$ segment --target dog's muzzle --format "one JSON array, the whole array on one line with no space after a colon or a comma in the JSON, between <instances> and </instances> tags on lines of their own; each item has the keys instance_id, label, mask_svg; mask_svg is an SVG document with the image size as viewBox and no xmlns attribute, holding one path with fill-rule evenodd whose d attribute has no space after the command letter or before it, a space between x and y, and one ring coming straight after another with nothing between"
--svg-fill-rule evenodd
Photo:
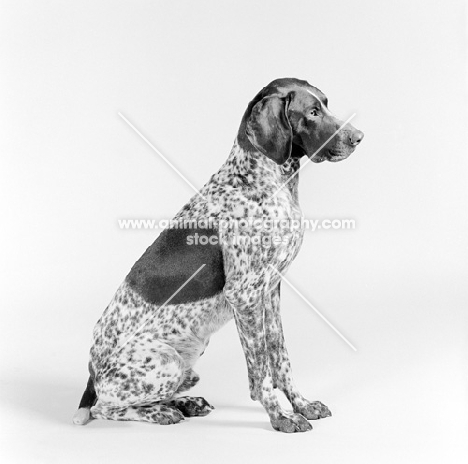
<instances>
[{"instance_id":1,"label":"dog's muzzle","mask_svg":"<svg viewBox=\"0 0 468 464\"><path fill-rule=\"evenodd\" d=\"M350 125L349 125L341 131L336 136L321 152L319 158L316 162L319 162L327 160L331 162L337 162L345 159L349 157L360 143L364 137L364 133Z\"/></svg>"}]
</instances>

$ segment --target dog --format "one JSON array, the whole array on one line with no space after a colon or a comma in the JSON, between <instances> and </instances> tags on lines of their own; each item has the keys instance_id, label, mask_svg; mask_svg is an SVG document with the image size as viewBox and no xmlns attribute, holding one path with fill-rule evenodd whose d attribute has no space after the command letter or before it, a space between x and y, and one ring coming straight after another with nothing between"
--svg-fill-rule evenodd
<instances>
[{"instance_id":1,"label":"dog","mask_svg":"<svg viewBox=\"0 0 468 464\"><path fill-rule=\"evenodd\" d=\"M308 421L332 416L330 410L320 402L306 400L294 385L280 317L280 279L297 255L303 240L303 228L253 227L252 220L277 224L279 220L300 221L302 214L298 199L298 176L301 158L305 156L315 163L345 160L363 139L362 132L334 117L329 110L326 95L303 80L285 78L275 80L261 90L249 104L243 118L232 150L226 162L201 190L180 211L174 219L178 223L193 222L194 228L172 227L165 229L132 268L94 328L89 364L90 378L74 418L74 424L85 424L91 418L144 421L161 424L173 424L192 416L204 416L214 409L204 398L178 395L196 384L199 378L192 367L204 351L212 334L234 317L247 363L250 395L264 406L274 429L284 432L303 432L313 428ZM274 389L282 390L292 406L292 411L285 411L279 403ZM220 227L227 222L243 221L243 241L239 240L239 227ZM197 226L199 219L209 220L209 226ZM270 238L270 246L262 245Z\"/></svg>"}]
</instances>

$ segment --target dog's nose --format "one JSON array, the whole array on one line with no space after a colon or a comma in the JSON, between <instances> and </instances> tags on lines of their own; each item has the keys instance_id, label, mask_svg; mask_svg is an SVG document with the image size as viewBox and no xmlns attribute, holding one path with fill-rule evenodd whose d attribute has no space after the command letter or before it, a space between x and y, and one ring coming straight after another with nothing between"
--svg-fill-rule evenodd
<instances>
[{"instance_id":1,"label":"dog's nose","mask_svg":"<svg viewBox=\"0 0 468 464\"><path fill-rule=\"evenodd\" d=\"M362 140L364 136L363 132L356 130L357 131L353 131L349 136L349 141L352 146L357 146Z\"/></svg>"}]
</instances>

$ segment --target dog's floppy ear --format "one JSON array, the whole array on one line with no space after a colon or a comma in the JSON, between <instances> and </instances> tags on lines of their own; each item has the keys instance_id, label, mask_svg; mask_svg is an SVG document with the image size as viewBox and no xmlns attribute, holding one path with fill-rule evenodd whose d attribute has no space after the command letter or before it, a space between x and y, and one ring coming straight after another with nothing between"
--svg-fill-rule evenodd
<instances>
[{"instance_id":1,"label":"dog's floppy ear","mask_svg":"<svg viewBox=\"0 0 468 464\"><path fill-rule=\"evenodd\" d=\"M267 96L254 105L247 120L246 129L246 134L251 144L265 155L280 165L284 163L291 155L293 133L288 117L287 113L289 102L289 97Z\"/></svg>"}]
</instances>

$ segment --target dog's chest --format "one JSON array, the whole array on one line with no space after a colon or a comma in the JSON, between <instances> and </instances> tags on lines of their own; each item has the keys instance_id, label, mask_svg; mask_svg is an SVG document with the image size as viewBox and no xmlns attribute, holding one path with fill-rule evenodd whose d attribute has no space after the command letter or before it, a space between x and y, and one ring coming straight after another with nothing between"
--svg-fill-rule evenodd
<instances>
[{"instance_id":1,"label":"dog's chest","mask_svg":"<svg viewBox=\"0 0 468 464\"><path fill-rule=\"evenodd\" d=\"M274 216L279 218L278 225L275 229L274 233L277 237L276 241L275 260L279 270L283 271L287 269L297 255L303 242L304 230L303 214L298 203L297 198L293 189L278 193L278 206L275 208L276 212Z\"/></svg>"}]
</instances>

